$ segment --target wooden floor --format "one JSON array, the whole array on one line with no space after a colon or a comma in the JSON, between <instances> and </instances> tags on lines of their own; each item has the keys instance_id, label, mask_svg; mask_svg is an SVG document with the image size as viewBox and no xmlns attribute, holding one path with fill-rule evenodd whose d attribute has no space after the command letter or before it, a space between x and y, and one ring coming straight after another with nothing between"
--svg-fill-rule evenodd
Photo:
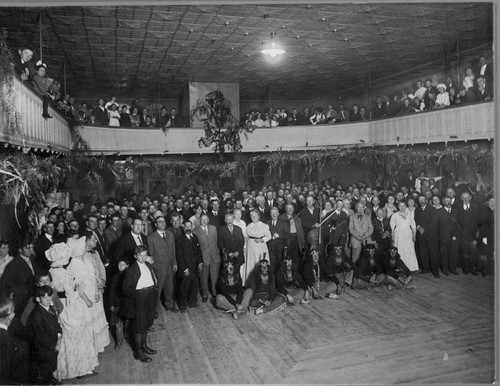
<instances>
[{"instance_id":1,"label":"wooden floor","mask_svg":"<svg viewBox=\"0 0 500 386\"><path fill-rule=\"evenodd\" d=\"M306 305L288 307L283 311L272 315L246 316L237 321L204 303L200 309L183 314L174 314L163 311L155 322L156 331L150 334L151 345L159 351L150 364L143 364L133 359L131 348L127 345L116 351L110 345L101 356L97 374L64 383L106 384L185 383L222 383L351 384L428 383L493 383L494 374L494 278L468 275L450 276L437 279L429 274L415 277L416 289L389 292L383 287L370 292L347 290L339 300L318 300Z\"/></svg>"}]
</instances>

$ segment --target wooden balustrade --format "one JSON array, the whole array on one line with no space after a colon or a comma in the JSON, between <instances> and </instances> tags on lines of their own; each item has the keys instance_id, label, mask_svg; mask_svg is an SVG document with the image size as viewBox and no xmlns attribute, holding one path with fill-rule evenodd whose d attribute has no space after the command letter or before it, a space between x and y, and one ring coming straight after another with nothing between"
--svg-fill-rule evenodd
<instances>
[{"instance_id":1,"label":"wooden balustrade","mask_svg":"<svg viewBox=\"0 0 500 386\"><path fill-rule=\"evenodd\" d=\"M363 146L390 145L489 139L494 138L494 113L493 102L468 105L372 121L330 125L291 126L271 128L258 128L252 133L241 133L242 153L275 151L279 149L286 151L300 151L320 149L339 145L350 146L358 145ZM165 133L160 129L90 126L77 126L81 136L89 145L91 153L110 155L118 153L126 155L181 154L201 154L212 153L212 147L198 147L198 140L205 134L202 128L171 128ZM52 119L45 120L42 116L42 99L16 77L14 84L16 95L16 107L21 119L21 129L19 134L7 133L5 114L0 114L0 142L31 148L35 148L66 152L70 150L72 141L68 124L64 118L53 109L49 108Z\"/></svg>"},{"instance_id":2,"label":"wooden balustrade","mask_svg":"<svg viewBox=\"0 0 500 386\"><path fill-rule=\"evenodd\" d=\"M31 148L42 149L61 152L67 152L70 150L72 141L69 127L67 121L55 110L49 107L49 113L54 117L46 120L42 116L42 99L34 91L22 84L21 80L14 78L14 85L16 101L16 109L20 117L20 129L18 133L11 133L7 130L5 114L0 110L0 142L8 143L26 148Z\"/></svg>"},{"instance_id":3,"label":"wooden balustrade","mask_svg":"<svg viewBox=\"0 0 500 386\"><path fill-rule=\"evenodd\" d=\"M302 126L291 126L271 128L257 128L253 133L241 134L242 152L266 152L280 149L285 151L312 150L341 145L358 145L363 146L409 144L489 139L494 138L494 115L493 102L476 104L373 121L330 125ZM205 134L202 128L171 128L165 133L160 129L89 126L79 126L80 135L89 143L92 153L132 155L171 154L191 154L212 153L212 147L198 147L198 141Z\"/></svg>"}]
</instances>

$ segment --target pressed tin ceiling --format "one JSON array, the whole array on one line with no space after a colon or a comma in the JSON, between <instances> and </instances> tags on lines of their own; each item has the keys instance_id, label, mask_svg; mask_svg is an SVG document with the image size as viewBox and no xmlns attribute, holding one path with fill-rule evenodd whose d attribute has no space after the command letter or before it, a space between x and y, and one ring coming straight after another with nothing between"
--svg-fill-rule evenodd
<instances>
[{"instance_id":1,"label":"pressed tin ceiling","mask_svg":"<svg viewBox=\"0 0 500 386\"><path fill-rule=\"evenodd\" d=\"M238 82L242 99L263 99L271 92L274 99L298 100L320 97L362 86L366 83L369 70L371 79L383 78L431 62L443 65L445 56L454 50L456 39L462 52L481 46L490 51L493 37L492 5L485 3L389 3L345 4L281 5L202 5L53 7L49 8L0 8L1 26L7 29L11 46L29 44L39 53L39 15L41 19L44 61L49 65L49 74L62 81L65 62L68 91L74 96L105 95L115 92L124 97L178 98L189 81L214 82ZM259 52L270 42L271 32L276 32L275 40L287 53L273 62Z\"/></svg>"}]
</instances>

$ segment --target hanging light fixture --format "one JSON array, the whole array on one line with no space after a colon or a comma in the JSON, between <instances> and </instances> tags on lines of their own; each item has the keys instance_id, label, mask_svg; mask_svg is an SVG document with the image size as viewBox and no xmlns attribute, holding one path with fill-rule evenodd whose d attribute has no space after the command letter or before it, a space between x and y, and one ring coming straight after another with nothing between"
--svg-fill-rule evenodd
<instances>
[{"instance_id":1,"label":"hanging light fixture","mask_svg":"<svg viewBox=\"0 0 500 386\"><path fill-rule=\"evenodd\" d=\"M286 51L276 46L273 40L276 34L275 32L271 32L271 44L270 48L265 49L260 52L263 54L269 56L272 58L275 58L282 54L286 53Z\"/></svg>"}]
</instances>

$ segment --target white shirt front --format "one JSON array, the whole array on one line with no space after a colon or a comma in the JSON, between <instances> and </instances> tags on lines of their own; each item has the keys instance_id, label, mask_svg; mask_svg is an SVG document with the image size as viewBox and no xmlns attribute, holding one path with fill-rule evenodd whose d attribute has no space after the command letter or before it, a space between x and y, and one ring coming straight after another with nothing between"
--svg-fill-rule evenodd
<instances>
[{"instance_id":1,"label":"white shirt front","mask_svg":"<svg viewBox=\"0 0 500 386\"><path fill-rule=\"evenodd\" d=\"M151 272L145 263L138 263L141 273L141 275L138 281L136 286L136 290L137 290L153 286L154 284L153 278Z\"/></svg>"}]
</instances>

